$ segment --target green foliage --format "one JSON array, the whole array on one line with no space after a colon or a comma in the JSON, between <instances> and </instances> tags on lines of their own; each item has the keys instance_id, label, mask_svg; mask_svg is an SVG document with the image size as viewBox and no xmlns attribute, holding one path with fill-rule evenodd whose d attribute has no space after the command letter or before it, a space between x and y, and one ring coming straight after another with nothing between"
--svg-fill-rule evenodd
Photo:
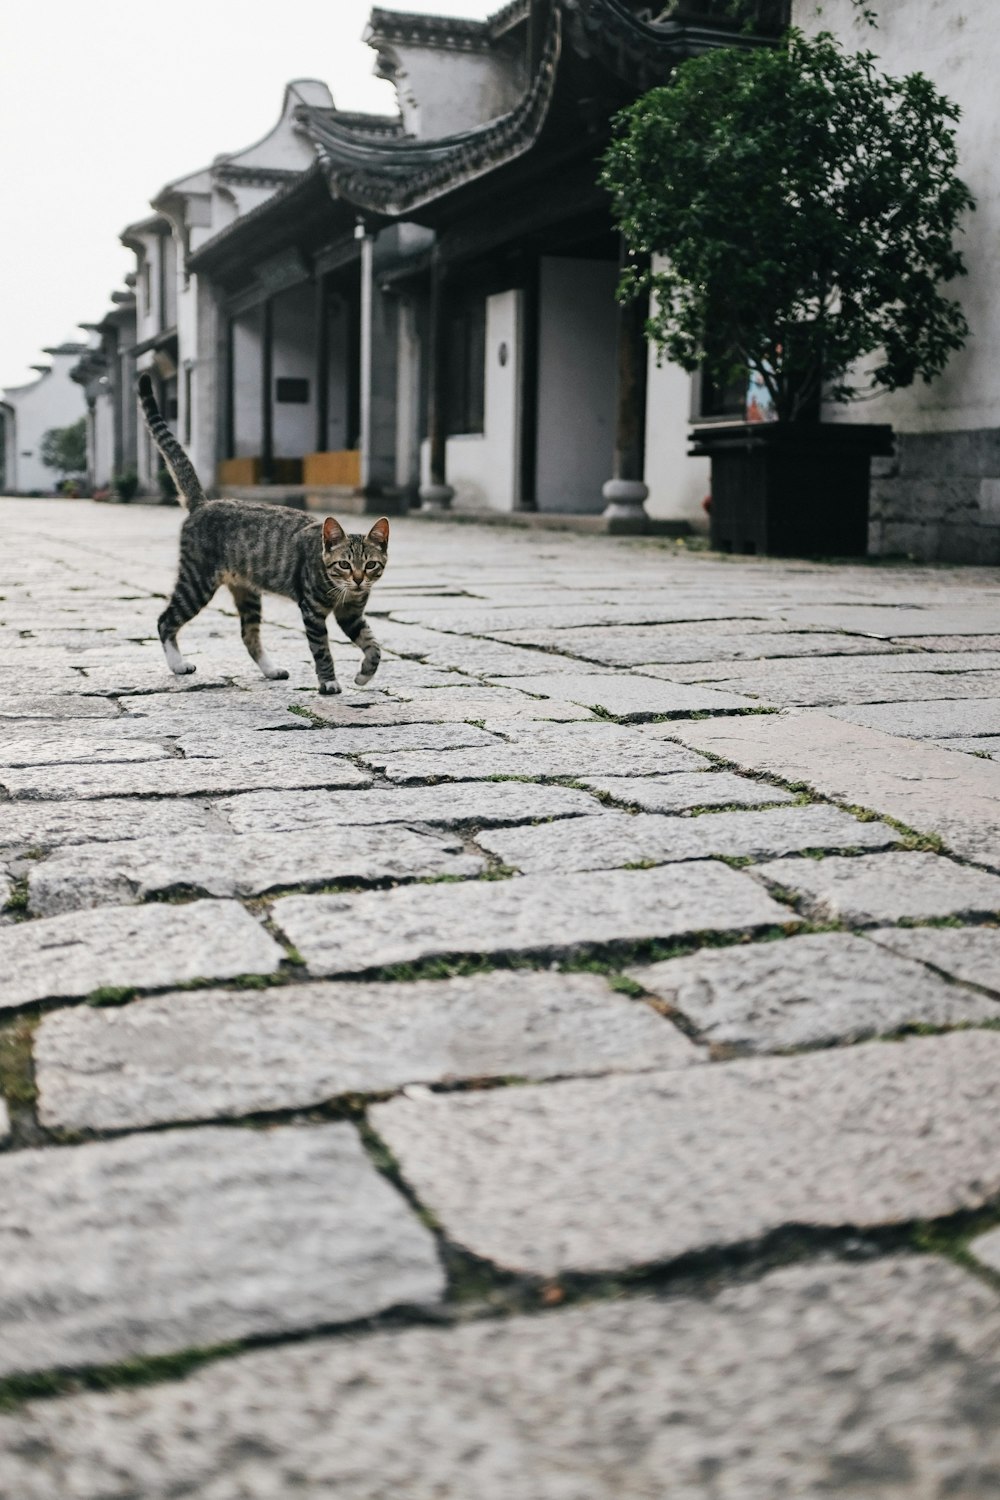
<instances>
[{"instance_id":1,"label":"green foliage","mask_svg":"<svg viewBox=\"0 0 1000 1500\"><path fill-rule=\"evenodd\" d=\"M861 394L848 375L863 360L869 394L935 378L969 334L961 307L936 289L966 271L953 239L974 199L958 176L954 125L961 112L919 72L897 79L879 72L872 52L847 53L828 32L811 39L791 30L776 48L719 48L680 64L668 86L655 89L618 115L601 179L613 198L615 218L634 255L619 292L624 300L652 290L656 298L647 330L663 355L691 371L701 367L721 386L752 368L764 380L781 418L794 420L815 413L822 383L829 398L845 402ZM646 270L650 254L663 258Z\"/></svg>"},{"instance_id":2,"label":"green foliage","mask_svg":"<svg viewBox=\"0 0 1000 1500\"><path fill-rule=\"evenodd\" d=\"M43 464L65 475L85 473L87 466L86 435L86 418L80 418L78 422L66 427L49 429L42 437L40 448L40 456Z\"/></svg>"},{"instance_id":3,"label":"green foliage","mask_svg":"<svg viewBox=\"0 0 1000 1500\"><path fill-rule=\"evenodd\" d=\"M113 477L112 486L119 500L124 503L130 502L138 492L139 482L136 472L130 469Z\"/></svg>"}]
</instances>

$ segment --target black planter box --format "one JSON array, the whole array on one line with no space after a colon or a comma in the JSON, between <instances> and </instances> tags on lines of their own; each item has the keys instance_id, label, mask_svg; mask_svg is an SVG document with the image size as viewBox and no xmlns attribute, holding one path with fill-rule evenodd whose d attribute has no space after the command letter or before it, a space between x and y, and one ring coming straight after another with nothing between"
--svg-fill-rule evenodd
<instances>
[{"instance_id":1,"label":"black planter box","mask_svg":"<svg viewBox=\"0 0 1000 1500\"><path fill-rule=\"evenodd\" d=\"M870 468L872 456L893 454L892 427L872 424L774 423L724 423L701 424L692 430L690 455L711 458L711 543L716 550L733 553L790 556L858 557L867 553Z\"/></svg>"}]
</instances>

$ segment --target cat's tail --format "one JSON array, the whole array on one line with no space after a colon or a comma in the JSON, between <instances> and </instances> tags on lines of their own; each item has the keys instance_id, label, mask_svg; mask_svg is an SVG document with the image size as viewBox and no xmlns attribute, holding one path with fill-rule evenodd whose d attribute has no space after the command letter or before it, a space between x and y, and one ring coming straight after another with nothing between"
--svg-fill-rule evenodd
<instances>
[{"instance_id":1,"label":"cat's tail","mask_svg":"<svg viewBox=\"0 0 1000 1500\"><path fill-rule=\"evenodd\" d=\"M207 500L190 459L167 425L160 412L154 396L152 381L148 375L141 374L138 384L140 403L148 430L174 482L182 502L190 512Z\"/></svg>"}]
</instances>

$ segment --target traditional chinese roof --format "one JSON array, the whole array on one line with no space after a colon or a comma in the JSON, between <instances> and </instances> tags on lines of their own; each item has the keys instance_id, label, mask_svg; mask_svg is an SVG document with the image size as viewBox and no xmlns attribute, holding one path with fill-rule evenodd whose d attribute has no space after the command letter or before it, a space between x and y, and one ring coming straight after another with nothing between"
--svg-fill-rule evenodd
<instances>
[{"instance_id":1,"label":"traditional chinese roof","mask_svg":"<svg viewBox=\"0 0 1000 1500\"><path fill-rule=\"evenodd\" d=\"M298 117L313 142L332 194L366 211L389 218L411 217L432 224L445 212L441 200L481 178L490 177L533 152L543 161L588 149L595 153L597 137L606 137L610 115L629 100L667 78L682 59L720 44L750 46L775 33L786 18L790 0L745 0L742 21L731 14L728 0L689 0L667 7L631 4L626 0L533 0L534 11L519 0L485 22L457 21L378 10L371 14L383 37L393 25L410 39L440 37L440 45L489 46L495 29L530 17L543 28L537 63L528 88L514 109L485 124L439 140L365 139L331 113L303 107ZM741 29L747 15L758 18L760 32L755 36Z\"/></svg>"},{"instance_id":2,"label":"traditional chinese roof","mask_svg":"<svg viewBox=\"0 0 1000 1500\"><path fill-rule=\"evenodd\" d=\"M252 259L263 259L288 245L290 229L295 243L301 245L320 244L340 234L350 234L357 219L353 207L337 203L331 196L321 165L317 163L263 203L245 214L207 241L188 257L187 267L196 273L208 272L225 280L247 278L252 271Z\"/></svg>"},{"instance_id":3,"label":"traditional chinese roof","mask_svg":"<svg viewBox=\"0 0 1000 1500\"><path fill-rule=\"evenodd\" d=\"M742 0L742 15L734 17L729 0L680 0L668 6L626 0L514 0L485 21L460 20L375 9L369 33L386 37L394 26L401 37L459 49L491 45L497 36L523 29L520 45L529 46L529 20L535 63L528 86L513 109L485 124L434 141L411 137L390 117L354 117L326 107L300 105L295 117L315 149L317 164L198 249L187 261L192 270L236 275L249 254L258 259L293 242L304 249L348 235L359 217L372 227L407 218L439 229L485 209L501 195L528 191L542 213L550 196L579 182L590 202L600 201L595 164L608 138L613 113L649 88L665 81L683 59L718 45L754 46L775 35L787 21L790 0ZM757 34L744 30L747 17L757 18Z\"/></svg>"}]
</instances>

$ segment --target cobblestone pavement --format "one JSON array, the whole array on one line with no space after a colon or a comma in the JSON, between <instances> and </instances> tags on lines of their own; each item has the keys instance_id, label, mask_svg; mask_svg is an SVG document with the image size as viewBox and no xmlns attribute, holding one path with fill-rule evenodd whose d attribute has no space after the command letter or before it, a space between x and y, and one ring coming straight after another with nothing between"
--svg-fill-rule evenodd
<instances>
[{"instance_id":1,"label":"cobblestone pavement","mask_svg":"<svg viewBox=\"0 0 1000 1500\"><path fill-rule=\"evenodd\" d=\"M267 601L265 635L289 682L263 682L244 654L226 594L184 633L196 677L168 676L154 623L172 579L177 511L5 500L0 506L0 1122L0 1497L4 1500L271 1500L332 1495L357 1500L997 1500L1000 1463L1000 579L987 570L715 560L668 544L402 521L371 615L386 652L374 692L353 689L354 648L336 647L345 694L320 700L292 605Z\"/></svg>"}]
</instances>

